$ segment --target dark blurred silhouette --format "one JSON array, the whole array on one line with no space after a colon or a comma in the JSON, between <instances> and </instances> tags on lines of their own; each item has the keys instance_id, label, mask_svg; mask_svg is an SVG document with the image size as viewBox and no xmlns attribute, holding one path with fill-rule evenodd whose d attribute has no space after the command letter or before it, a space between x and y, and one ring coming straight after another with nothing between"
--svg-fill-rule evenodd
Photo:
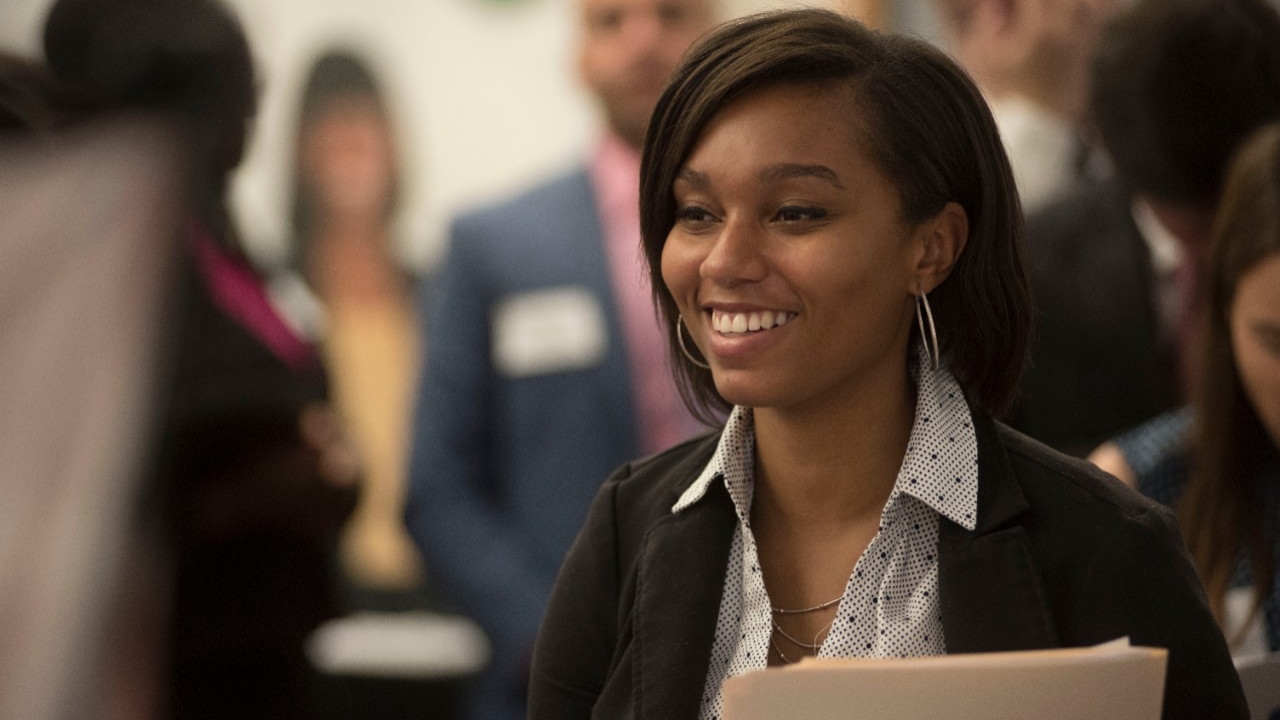
<instances>
[{"instance_id":1,"label":"dark blurred silhouette","mask_svg":"<svg viewBox=\"0 0 1280 720\"><path fill-rule=\"evenodd\" d=\"M292 332L270 304L259 277L244 256L226 204L227 178L240 161L256 103L253 65L246 39L236 19L216 0L62 0L53 6L45 26L44 45L49 68L65 87L76 117L89 119L126 115L156 116L174 128L186 165L181 229L174 248L178 265L167 382L163 387L153 476L143 503L158 519L157 544L169 554L172 571L166 652L160 665L162 716L178 718L306 718L314 716L312 671L304 653L303 639L319 622L338 613L333 556L338 530L351 511L357 495L358 464L327 404L326 378L316 350Z\"/></svg>"},{"instance_id":2,"label":"dark blurred silhouette","mask_svg":"<svg viewBox=\"0 0 1280 720\"><path fill-rule=\"evenodd\" d=\"M1037 327L1014 426L1058 449L1083 456L1105 440L1185 401L1195 369L1196 309L1202 297L1199 278L1208 235L1229 156L1251 130L1280 115L1280 15L1264 0L1141 0L1120 10L1101 35L1092 68L1089 113L1114 164L1116 179L1083 188L1028 216L1028 239Z\"/></svg>"}]
</instances>

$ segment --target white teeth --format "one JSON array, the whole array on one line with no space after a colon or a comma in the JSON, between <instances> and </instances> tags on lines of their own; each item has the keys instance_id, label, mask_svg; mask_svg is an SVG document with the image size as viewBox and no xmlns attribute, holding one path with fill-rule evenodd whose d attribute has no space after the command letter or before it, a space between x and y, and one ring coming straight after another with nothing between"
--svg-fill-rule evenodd
<instances>
[{"instance_id":1,"label":"white teeth","mask_svg":"<svg viewBox=\"0 0 1280 720\"><path fill-rule=\"evenodd\" d=\"M727 313L716 311L712 313L712 327L721 334L741 334L771 329L785 324L795 316L783 311L768 311L745 313Z\"/></svg>"}]
</instances>

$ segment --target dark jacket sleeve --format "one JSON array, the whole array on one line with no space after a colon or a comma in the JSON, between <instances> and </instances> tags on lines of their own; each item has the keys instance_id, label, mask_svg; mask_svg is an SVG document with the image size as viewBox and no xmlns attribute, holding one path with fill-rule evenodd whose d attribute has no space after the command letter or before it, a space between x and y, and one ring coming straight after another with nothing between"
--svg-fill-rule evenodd
<instances>
[{"instance_id":1,"label":"dark jacket sleeve","mask_svg":"<svg viewBox=\"0 0 1280 720\"><path fill-rule=\"evenodd\" d=\"M1105 563L1106 569L1099 568L1098 581L1114 589L1112 616L1116 616L1128 627L1131 644L1168 648L1169 653L1164 696L1163 720L1191 720L1197 718L1249 718L1248 708L1224 638L1210 610L1172 514L1162 507L1153 507L1147 512L1133 518L1116 535L1114 549L1117 557L1125 560Z\"/></svg>"},{"instance_id":2,"label":"dark jacket sleeve","mask_svg":"<svg viewBox=\"0 0 1280 720\"><path fill-rule=\"evenodd\" d=\"M984 478L985 490L1025 497L1025 509L994 528L1024 532L1051 619L1053 638L1045 638L1043 646L1077 647L1094 645L1127 635L1132 644L1168 649L1163 716L1166 720L1189 720L1193 718L1248 718L1246 703L1223 635L1212 615L1172 513L1086 462L1064 456L1007 428L1000 433L1000 442L984 445L988 456L999 456L1003 445L1011 462L1003 471L998 462ZM972 574L951 588L968 599L969 614L989 619L988 627L1000 628L1008 612L996 618L973 601L988 594L967 589ZM982 568L988 572L981 585L1000 587L1007 574L994 561ZM969 650L1009 649L982 638L970 643ZM1002 499L993 495L991 507L998 507ZM952 649L952 634L948 629L948 649ZM1011 485L1004 478L1011 475L1017 482ZM1005 506L1018 505L1004 497ZM1008 534L994 531L988 537Z\"/></svg>"},{"instance_id":3,"label":"dark jacket sleeve","mask_svg":"<svg viewBox=\"0 0 1280 720\"><path fill-rule=\"evenodd\" d=\"M616 513L617 481L629 474L629 467L624 467L614 474L601 488L592 504L585 525L573 544L560 571L535 647L531 674L528 719L571 720L591 717L594 706L608 676L617 641L620 582L618 528Z\"/></svg>"}]
</instances>

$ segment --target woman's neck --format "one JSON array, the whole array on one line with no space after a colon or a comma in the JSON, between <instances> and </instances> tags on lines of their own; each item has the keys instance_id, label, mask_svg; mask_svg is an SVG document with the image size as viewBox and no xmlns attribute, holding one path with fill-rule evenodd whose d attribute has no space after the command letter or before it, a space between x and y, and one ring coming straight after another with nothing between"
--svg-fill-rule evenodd
<instances>
[{"instance_id":1,"label":"woman's neck","mask_svg":"<svg viewBox=\"0 0 1280 720\"><path fill-rule=\"evenodd\" d=\"M386 233L381 227L365 227L359 228L343 227L328 229L314 238L311 247L311 258L307 271L319 295L327 302L340 298L365 301L399 297L405 290L398 267L389 253Z\"/></svg>"},{"instance_id":2,"label":"woman's neck","mask_svg":"<svg viewBox=\"0 0 1280 720\"><path fill-rule=\"evenodd\" d=\"M765 512L812 523L841 523L879 515L896 481L909 438L915 412L915 389L904 367L900 366L873 382L863 384L851 397L833 398L816 407L799 410L758 409L754 412L756 443L755 505Z\"/></svg>"},{"instance_id":3,"label":"woman's neck","mask_svg":"<svg viewBox=\"0 0 1280 720\"><path fill-rule=\"evenodd\" d=\"M805 410L765 408L755 410L756 458L754 491L750 515L761 571L772 605L785 608L807 608L840 596L858 560L878 532L882 511L894 487L914 418L914 391L903 363L873 376L854 391L808 406ZM830 626L835 607L774 621L786 624L786 633L817 643ZM769 664L787 663L775 646ZM815 648L789 647L788 652L811 655Z\"/></svg>"},{"instance_id":4,"label":"woman's neck","mask_svg":"<svg viewBox=\"0 0 1280 720\"><path fill-rule=\"evenodd\" d=\"M387 220L381 212L367 211L330 213L316 229L316 240L332 244L357 243L364 245L375 242L384 243L389 234Z\"/></svg>"}]
</instances>

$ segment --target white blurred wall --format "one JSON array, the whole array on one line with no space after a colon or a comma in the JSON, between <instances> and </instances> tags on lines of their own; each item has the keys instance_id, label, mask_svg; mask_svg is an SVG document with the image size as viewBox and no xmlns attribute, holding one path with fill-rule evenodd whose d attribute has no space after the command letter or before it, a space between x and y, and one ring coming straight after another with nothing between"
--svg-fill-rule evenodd
<instances>
[{"instance_id":1,"label":"white blurred wall","mask_svg":"<svg viewBox=\"0 0 1280 720\"><path fill-rule=\"evenodd\" d=\"M226 0L241 16L258 60L263 93L259 119L250 152L235 184L233 200L248 244L266 261L279 256L286 233L294 107L310 58L334 41L364 49L378 68L395 109L407 183L403 192L402 234L408 257L424 268L437 261L449 217L461 209L510 192L550 172L568 166L590 149L598 120L594 106L577 82L574 55L574 0ZM40 27L51 0L0 0L0 48L38 55ZM730 15L781 4L789 0L723 0Z\"/></svg>"}]
</instances>

